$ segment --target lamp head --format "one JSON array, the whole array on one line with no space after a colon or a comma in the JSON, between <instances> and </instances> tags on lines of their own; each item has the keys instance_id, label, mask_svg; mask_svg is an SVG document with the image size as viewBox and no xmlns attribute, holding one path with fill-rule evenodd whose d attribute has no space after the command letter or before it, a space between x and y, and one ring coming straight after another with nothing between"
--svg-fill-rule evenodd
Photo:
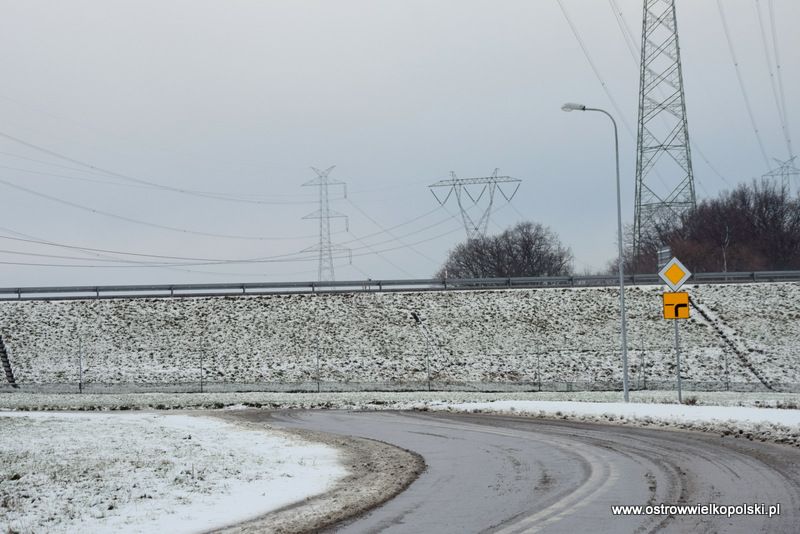
<instances>
[{"instance_id":1,"label":"lamp head","mask_svg":"<svg viewBox=\"0 0 800 534\"><path fill-rule=\"evenodd\" d=\"M586 110L586 106L581 104L573 103L564 103L566 104L562 105L561 109L566 112L577 111L584 111Z\"/></svg>"}]
</instances>

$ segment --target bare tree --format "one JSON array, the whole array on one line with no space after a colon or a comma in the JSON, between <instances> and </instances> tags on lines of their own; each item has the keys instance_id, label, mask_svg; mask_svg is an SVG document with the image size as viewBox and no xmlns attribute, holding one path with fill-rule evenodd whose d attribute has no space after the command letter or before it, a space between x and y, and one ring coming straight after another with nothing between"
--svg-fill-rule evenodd
<instances>
[{"instance_id":1,"label":"bare tree","mask_svg":"<svg viewBox=\"0 0 800 534\"><path fill-rule=\"evenodd\" d=\"M570 274L572 264L572 254L569 248L563 246L556 235L548 228L538 223L522 222L498 235L476 238L460 244L450 252L445 263L436 275L439 278L519 277L530 276L554 276Z\"/></svg>"},{"instance_id":2,"label":"bare tree","mask_svg":"<svg viewBox=\"0 0 800 534\"><path fill-rule=\"evenodd\" d=\"M704 200L693 210L685 214L678 225L671 228L661 228L651 242L643 243L637 257L626 258L626 268L630 267L630 272L653 272L655 268L655 251L663 243L668 244L675 255L694 272L707 272L800 269L800 196L792 198L787 187L773 181L764 180L741 185L732 191L723 193L717 198Z\"/></svg>"}]
</instances>

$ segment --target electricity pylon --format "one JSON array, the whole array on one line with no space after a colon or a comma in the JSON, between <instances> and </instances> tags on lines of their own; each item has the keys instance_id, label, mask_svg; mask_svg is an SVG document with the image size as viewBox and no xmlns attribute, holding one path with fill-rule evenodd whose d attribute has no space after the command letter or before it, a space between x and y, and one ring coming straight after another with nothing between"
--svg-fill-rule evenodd
<instances>
[{"instance_id":1,"label":"electricity pylon","mask_svg":"<svg viewBox=\"0 0 800 534\"><path fill-rule=\"evenodd\" d=\"M800 170L796 167L795 162L797 156L794 156L789 159L784 161L773 158L777 163L779 165L762 176L765 178L778 178L790 194L792 190L792 178L797 178L800 174Z\"/></svg>"},{"instance_id":2,"label":"electricity pylon","mask_svg":"<svg viewBox=\"0 0 800 534\"><path fill-rule=\"evenodd\" d=\"M508 176L497 176L499 169L495 169L492 175L488 177L458 179L454 171L450 173L451 178L439 181L429 186L432 193L441 206L454 194L458 204L467 235L468 240L486 235L488 224L495 198L495 194L499 191L503 198L510 202L518 190L522 180ZM483 196L488 193L488 204L476 222L468 213L464 194L474 205L478 205ZM500 184L516 184L512 193L508 196ZM448 189L446 196L442 200L433 189L445 187ZM469 186L476 186L473 190L477 195L470 192ZM476 192L479 187L481 192Z\"/></svg>"},{"instance_id":3,"label":"electricity pylon","mask_svg":"<svg viewBox=\"0 0 800 534\"><path fill-rule=\"evenodd\" d=\"M350 249L331 243L330 230L330 218L344 218L347 226L349 221L345 215L329 208L329 185L342 185L344 189L344 197L346 198L346 186L345 182L329 179L329 174L336 166L332 166L324 170L320 170L314 167L310 168L316 173L317 177L301 185L319 187L319 209L303 217L303 219L319 219L319 244L308 248L302 252L318 251L319 256L318 265L318 281L335 281L333 257L333 251L351 253Z\"/></svg>"},{"instance_id":4,"label":"electricity pylon","mask_svg":"<svg viewBox=\"0 0 800 534\"><path fill-rule=\"evenodd\" d=\"M634 233L634 255L639 256L641 243L658 238L659 230L673 226L686 211L697 206L691 157L675 6L675 0L644 0L638 122Z\"/></svg>"}]
</instances>

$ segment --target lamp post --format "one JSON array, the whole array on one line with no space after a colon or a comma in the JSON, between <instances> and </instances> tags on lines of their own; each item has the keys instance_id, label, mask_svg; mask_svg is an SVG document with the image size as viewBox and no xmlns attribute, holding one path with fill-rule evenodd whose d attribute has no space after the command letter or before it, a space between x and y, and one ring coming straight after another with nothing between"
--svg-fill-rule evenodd
<instances>
[{"instance_id":1,"label":"lamp post","mask_svg":"<svg viewBox=\"0 0 800 534\"><path fill-rule=\"evenodd\" d=\"M620 300L621 332L621 339L623 366L623 385L624 401L629 402L628 364L627 351L627 336L626 313L624 295L623 239L622 228L621 203L620 182L619 149L618 132L617 125L612 115L602 109L594 108L589 108L582 104L566 103L561 108L564 112L579 111L593 111L602 113L611 119L614 130L616 162L616 183L617 205L618 239L618 251L619 257L618 262L619 278Z\"/></svg>"}]
</instances>

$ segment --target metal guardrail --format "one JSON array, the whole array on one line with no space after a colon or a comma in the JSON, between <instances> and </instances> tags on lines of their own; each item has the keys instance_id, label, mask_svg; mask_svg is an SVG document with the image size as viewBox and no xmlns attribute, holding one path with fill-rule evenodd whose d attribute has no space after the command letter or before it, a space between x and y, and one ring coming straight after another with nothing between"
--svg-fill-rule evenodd
<instances>
[{"instance_id":1,"label":"metal guardrail","mask_svg":"<svg viewBox=\"0 0 800 534\"><path fill-rule=\"evenodd\" d=\"M0 301L17 300L65 300L131 298L156 298L288 294L425 291L477 290L518 288L611 287L618 285L618 277L614 275L583 276L453 279L374 280L321 282L284 282L152 285L117 285L93 286L0 288ZM754 283L789 281L800 281L800 271L757 271L753 272L699 273L690 278L689 284ZM663 283L656 274L638 274L625 276L625 285L659 285Z\"/></svg>"}]
</instances>

